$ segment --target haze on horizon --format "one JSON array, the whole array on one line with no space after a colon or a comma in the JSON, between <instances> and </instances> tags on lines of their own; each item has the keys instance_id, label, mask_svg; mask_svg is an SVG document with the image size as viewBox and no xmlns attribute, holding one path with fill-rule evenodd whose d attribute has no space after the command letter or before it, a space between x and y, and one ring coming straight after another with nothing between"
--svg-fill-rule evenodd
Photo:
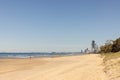
<instances>
[{"instance_id":1,"label":"haze on horizon","mask_svg":"<svg viewBox=\"0 0 120 80\"><path fill-rule=\"evenodd\" d=\"M119 6L120 0L0 0L0 52L54 52L52 51L61 52L78 52L82 50L80 49L90 48L92 39L93 40L97 41L96 42L99 46L103 44L106 40L111 39L115 39L119 37L120 37L120 4Z\"/></svg>"}]
</instances>

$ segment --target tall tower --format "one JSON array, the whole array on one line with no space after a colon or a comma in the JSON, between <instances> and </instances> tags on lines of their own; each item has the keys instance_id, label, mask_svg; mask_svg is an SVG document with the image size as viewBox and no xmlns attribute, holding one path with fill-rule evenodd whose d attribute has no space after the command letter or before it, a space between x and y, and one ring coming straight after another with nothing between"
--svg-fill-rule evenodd
<instances>
[{"instance_id":1,"label":"tall tower","mask_svg":"<svg viewBox=\"0 0 120 80\"><path fill-rule=\"evenodd\" d=\"M91 45L93 54L94 52L95 54L95 50L96 44L94 40L92 40L92 44Z\"/></svg>"}]
</instances>

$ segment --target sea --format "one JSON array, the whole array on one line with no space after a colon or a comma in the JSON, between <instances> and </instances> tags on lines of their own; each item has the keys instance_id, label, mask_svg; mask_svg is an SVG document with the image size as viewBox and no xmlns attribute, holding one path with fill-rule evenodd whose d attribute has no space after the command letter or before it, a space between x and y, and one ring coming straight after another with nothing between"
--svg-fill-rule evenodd
<instances>
[{"instance_id":1,"label":"sea","mask_svg":"<svg viewBox=\"0 0 120 80\"><path fill-rule=\"evenodd\" d=\"M48 57L61 56L65 56L76 55L80 55L82 53L69 53L71 52L65 53L59 53L54 52L50 53L0 53L0 57L1 59L10 58L39 58Z\"/></svg>"}]
</instances>

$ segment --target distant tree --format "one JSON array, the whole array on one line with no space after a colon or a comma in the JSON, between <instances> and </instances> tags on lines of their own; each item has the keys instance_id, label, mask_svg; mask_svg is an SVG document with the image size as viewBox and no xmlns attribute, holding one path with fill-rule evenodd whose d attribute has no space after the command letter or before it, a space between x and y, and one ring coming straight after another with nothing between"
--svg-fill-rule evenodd
<instances>
[{"instance_id":1,"label":"distant tree","mask_svg":"<svg viewBox=\"0 0 120 80\"><path fill-rule=\"evenodd\" d=\"M101 46L100 48L100 52L108 53L111 52L116 52L120 51L120 38L117 39L113 41L111 40L107 40L105 44L106 45Z\"/></svg>"},{"instance_id":2,"label":"distant tree","mask_svg":"<svg viewBox=\"0 0 120 80\"><path fill-rule=\"evenodd\" d=\"M101 51L100 52L108 53L112 51L112 45L111 41L107 40L104 46L101 46L100 49Z\"/></svg>"},{"instance_id":3,"label":"distant tree","mask_svg":"<svg viewBox=\"0 0 120 80\"><path fill-rule=\"evenodd\" d=\"M108 45L113 44L113 40L107 40L105 44L106 45Z\"/></svg>"},{"instance_id":4,"label":"distant tree","mask_svg":"<svg viewBox=\"0 0 120 80\"><path fill-rule=\"evenodd\" d=\"M101 54L103 52L105 52L105 46L101 46L100 49Z\"/></svg>"},{"instance_id":5,"label":"distant tree","mask_svg":"<svg viewBox=\"0 0 120 80\"><path fill-rule=\"evenodd\" d=\"M116 52L120 51L120 38L119 38L114 41L113 42L112 48L112 52Z\"/></svg>"}]
</instances>

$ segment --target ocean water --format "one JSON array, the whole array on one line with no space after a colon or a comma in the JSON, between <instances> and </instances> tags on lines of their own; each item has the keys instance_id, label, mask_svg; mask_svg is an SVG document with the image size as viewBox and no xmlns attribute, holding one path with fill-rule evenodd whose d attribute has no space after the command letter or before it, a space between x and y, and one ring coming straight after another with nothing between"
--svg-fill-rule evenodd
<instances>
[{"instance_id":1,"label":"ocean water","mask_svg":"<svg viewBox=\"0 0 120 80\"><path fill-rule=\"evenodd\" d=\"M42 57L48 57L57 56L61 56L72 55L76 55L72 53L0 53L0 58L26 58L35 57L33 58Z\"/></svg>"}]
</instances>

